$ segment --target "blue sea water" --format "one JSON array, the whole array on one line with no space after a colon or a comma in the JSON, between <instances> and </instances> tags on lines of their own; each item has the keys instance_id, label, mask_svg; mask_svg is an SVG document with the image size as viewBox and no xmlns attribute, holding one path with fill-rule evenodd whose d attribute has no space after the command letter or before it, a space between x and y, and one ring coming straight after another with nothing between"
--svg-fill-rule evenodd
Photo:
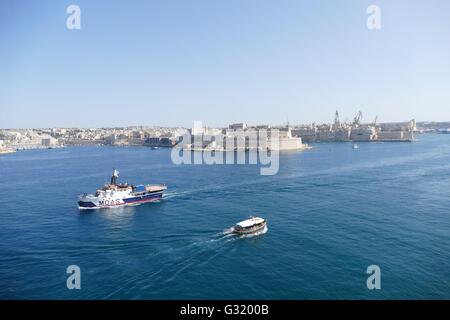
<instances>
[{"instance_id":1,"label":"blue sea water","mask_svg":"<svg viewBox=\"0 0 450 320\"><path fill-rule=\"evenodd\" d=\"M347 143L331 143L313 144L313 150L281 154L280 172L273 176L260 176L260 167L253 165L173 165L168 149L153 150L143 147L72 147L63 149L26 151L0 156L0 299L355 299L450 299L450 135L424 135L415 143L362 143L356 151ZM120 169L120 180L132 183L164 183L168 185L167 196L160 202L131 207L80 212L77 207L77 194L93 191L107 181L113 167ZM266 234L251 238L240 238L224 234L223 230L246 218L251 214L267 217L269 230ZM381 268L381 290L368 290L366 268L373 263ZM81 290L68 290L66 268L74 264L81 268Z\"/></svg>"}]
</instances>

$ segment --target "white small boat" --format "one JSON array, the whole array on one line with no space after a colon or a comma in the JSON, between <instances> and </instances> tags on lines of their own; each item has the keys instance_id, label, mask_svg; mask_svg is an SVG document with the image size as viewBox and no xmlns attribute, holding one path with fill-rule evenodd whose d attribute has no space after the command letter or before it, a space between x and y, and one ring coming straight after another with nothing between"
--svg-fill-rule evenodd
<instances>
[{"instance_id":1,"label":"white small boat","mask_svg":"<svg viewBox=\"0 0 450 320\"><path fill-rule=\"evenodd\" d=\"M253 216L248 219L240 222L235 225L233 229L233 233L240 234L251 234L256 233L265 229L267 225L267 221L265 219L258 217L253 217Z\"/></svg>"},{"instance_id":2,"label":"white small boat","mask_svg":"<svg viewBox=\"0 0 450 320\"><path fill-rule=\"evenodd\" d=\"M359 149L359 146L357 144L353 144L352 147L354 149Z\"/></svg>"}]
</instances>

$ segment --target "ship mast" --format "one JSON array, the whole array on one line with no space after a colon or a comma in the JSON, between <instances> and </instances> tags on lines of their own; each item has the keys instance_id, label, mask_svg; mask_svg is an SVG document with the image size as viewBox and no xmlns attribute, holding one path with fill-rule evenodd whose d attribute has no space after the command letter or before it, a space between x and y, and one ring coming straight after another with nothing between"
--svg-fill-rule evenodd
<instances>
[{"instance_id":1,"label":"ship mast","mask_svg":"<svg viewBox=\"0 0 450 320\"><path fill-rule=\"evenodd\" d=\"M116 185L119 172L113 168L113 173L111 177L111 183L109 184L113 185Z\"/></svg>"}]
</instances>

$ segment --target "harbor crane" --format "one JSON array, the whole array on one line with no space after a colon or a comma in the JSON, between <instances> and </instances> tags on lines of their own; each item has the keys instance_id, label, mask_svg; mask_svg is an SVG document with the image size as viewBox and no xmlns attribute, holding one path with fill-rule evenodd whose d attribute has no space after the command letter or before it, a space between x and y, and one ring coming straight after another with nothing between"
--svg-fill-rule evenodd
<instances>
[{"instance_id":1,"label":"harbor crane","mask_svg":"<svg viewBox=\"0 0 450 320\"><path fill-rule=\"evenodd\" d=\"M353 122L354 125L359 125L362 119L362 113L360 110L354 119Z\"/></svg>"}]
</instances>

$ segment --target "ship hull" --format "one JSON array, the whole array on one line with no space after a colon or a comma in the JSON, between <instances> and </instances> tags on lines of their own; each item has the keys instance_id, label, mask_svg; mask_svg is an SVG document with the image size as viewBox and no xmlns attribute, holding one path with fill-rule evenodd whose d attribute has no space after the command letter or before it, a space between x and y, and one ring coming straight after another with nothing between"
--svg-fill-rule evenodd
<instances>
[{"instance_id":1,"label":"ship hull","mask_svg":"<svg viewBox=\"0 0 450 320\"><path fill-rule=\"evenodd\" d=\"M241 230L233 229L233 233L241 235L252 234L259 232L265 229L266 227L266 223L264 223L259 226L246 230Z\"/></svg>"},{"instance_id":2,"label":"ship hull","mask_svg":"<svg viewBox=\"0 0 450 320\"><path fill-rule=\"evenodd\" d=\"M163 195L163 191L155 192L144 195L136 196L131 196L123 198L118 198L96 199L79 199L78 204L80 210L89 210L105 208L113 208L133 205L151 202L157 201L161 199Z\"/></svg>"}]
</instances>

